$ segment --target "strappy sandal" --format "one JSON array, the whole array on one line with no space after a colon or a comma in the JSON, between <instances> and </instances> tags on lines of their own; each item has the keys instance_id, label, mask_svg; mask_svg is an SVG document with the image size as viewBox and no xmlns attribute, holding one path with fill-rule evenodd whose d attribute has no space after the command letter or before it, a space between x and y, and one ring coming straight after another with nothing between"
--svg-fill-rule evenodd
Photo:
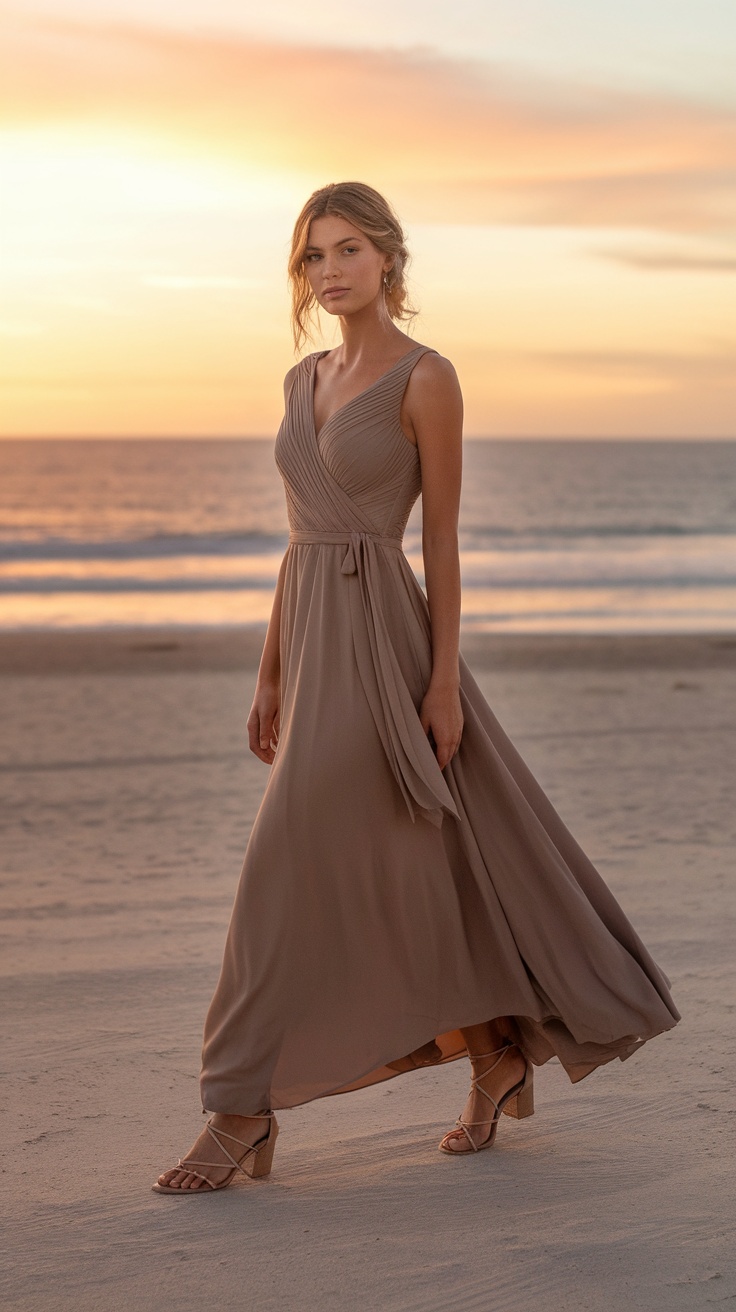
<instances>
[{"instance_id":1,"label":"strappy sandal","mask_svg":"<svg viewBox=\"0 0 736 1312\"><path fill-rule=\"evenodd\" d=\"M267 1176L271 1170L278 1128L274 1112L268 1111L259 1113L259 1117L270 1117L270 1123L268 1133L251 1145L222 1130L215 1128L209 1120L205 1127L218 1146L233 1165L223 1182L216 1184L193 1167L208 1167L219 1170L223 1169L224 1163L212 1163L186 1159L178 1161L176 1169L184 1171L206 1182L207 1188L192 1189L154 1183L152 1189L156 1192L186 1196L203 1194L225 1188L231 1183L238 1170L250 1178L259 1178ZM221 1137L229 1139L246 1149L245 1153L237 1160L221 1141Z\"/></svg>"},{"instance_id":2,"label":"strappy sandal","mask_svg":"<svg viewBox=\"0 0 736 1312\"><path fill-rule=\"evenodd\" d=\"M518 1044L507 1043L502 1048L489 1053L473 1055L468 1053L472 1062L496 1055L498 1060L480 1075L471 1077L471 1092L477 1090L493 1104L494 1112L489 1133L485 1140L479 1144L475 1142L470 1132L471 1127L487 1122L467 1122L460 1117L456 1122L457 1129L448 1132L438 1146L440 1150L454 1156L465 1156L467 1153L445 1146L450 1140L464 1134L473 1153L491 1147L494 1141L500 1116L502 1112L516 1119L522 1119L532 1115L534 1111L533 1088L533 1066L527 1059L524 1078L503 1095L498 1103L479 1083L498 1066L506 1052Z\"/></svg>"}]
</instances>

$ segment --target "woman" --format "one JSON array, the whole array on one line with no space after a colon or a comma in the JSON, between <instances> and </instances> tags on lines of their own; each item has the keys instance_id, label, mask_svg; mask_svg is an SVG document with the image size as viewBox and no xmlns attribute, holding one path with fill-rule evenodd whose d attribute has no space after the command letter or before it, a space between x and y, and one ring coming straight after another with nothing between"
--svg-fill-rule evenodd
<instances>
[{"instance_id":1,"label":"woman","mask_svg":"<svg viewBox=\"0 0 736 1312\"><path fill-rule=\"evenodd\" d=\"M154 1190L191 1196L223 1188L240 1173L255 1177L270 1171L277 1129L274 1110L365 1086L409 1070L470 1056L471 1088L463 1114L439 1145L447 1154L468 1154L493 1145L501 1112L521 1118L533 1111L532 1070L556 1054L573 1082L616 1057L622 1059L679 1019L665 978L499 725L459 653L460 583L457 530L461 477L462 396L452 364L396 326L410 317L404 275L408 256L399 222L384 198L362 183L341 183L315 191L296 222L290 262L296 347L301 347L315 305L340 318L342 346L305 356L286 376L284 416L274 454L285 485L291 532L279 577L248 725L251 751L272 769L247 847L219 980L205 1024L201 1086L203 1112L213 1114L186 1158L160 1176ZM426 598L400 549L404 527L421 489Z\"/></svg>"}]
</instances>

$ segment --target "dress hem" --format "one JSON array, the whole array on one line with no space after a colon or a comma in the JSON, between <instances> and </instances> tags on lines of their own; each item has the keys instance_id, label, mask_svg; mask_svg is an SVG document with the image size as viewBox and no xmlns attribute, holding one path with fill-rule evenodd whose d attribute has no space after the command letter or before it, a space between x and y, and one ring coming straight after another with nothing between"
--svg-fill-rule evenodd
<instances>
[{"instance_id":1,"label":"dress hem","mask_svg":"<svg viewBox=\"0 0 736 1312\"><path fill-rule=\"evenodd\" d=\"M540 1020L530 1017L514 1016L510 1018L517 1029L516 1041L522 1053L532 1065L539 1068L555 1057L573 1085L579 1083L600 1067L618 1058L623 1062L640 1050L649 1040L675 1027L680 1017L672 1017L671 1022L643 1036L625 1036L601 1046L611 1049L598 1056L595 1061L564 1062L559 1052L555 1050L548 1036L544 1036L550 1050L541 1060L530 1052L519 1027L519 1020L543 1030L546 1023L560 1021L559 1017L550 1015ZM280 1102L274 1099L263 1105L269 1110L286 1111L326 1098L356 1092L402 1075L443 1066L467 1056L467 1048L464 1043L444 1053L438 1060L419 1062L402 1070L394 1069L389 1063L403 1058L393 1058L383 1062L374 1062L357 1077L291 1102ZM408 1056L433 1042L437 1044L450 1036L474 1025L508 1019L499 1015L480 1021L473 1020L445 1029L438 1035L434 1034L415 1045ZM251 1117L261 1115L262 1111L233 1111L232 1106L218 1108L206 1106L203 1099L202 1111L212 1114L240 1115Z\"/></svg>"}]
</instances>

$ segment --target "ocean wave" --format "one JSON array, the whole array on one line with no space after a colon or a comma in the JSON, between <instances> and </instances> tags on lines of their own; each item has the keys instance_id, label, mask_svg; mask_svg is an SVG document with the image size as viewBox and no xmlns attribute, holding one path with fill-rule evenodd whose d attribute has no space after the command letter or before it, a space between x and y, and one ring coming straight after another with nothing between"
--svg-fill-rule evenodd
<instances>
[{"instance_id":1,"label":"ocean wave","mask_svg":"<svg viewBox=\"0 0 736 1312\"><path fill-rule=\"evenodd\" d=\"M158 533L153 535L120 539L79 540L74 538L48 537L39 540L7 539L0 542L0 561L72 561L158 559L187 556L256 556L285 551L288 538L287 534L248 533L244 534L174 534Z\"/></svg>"}]
</instances>

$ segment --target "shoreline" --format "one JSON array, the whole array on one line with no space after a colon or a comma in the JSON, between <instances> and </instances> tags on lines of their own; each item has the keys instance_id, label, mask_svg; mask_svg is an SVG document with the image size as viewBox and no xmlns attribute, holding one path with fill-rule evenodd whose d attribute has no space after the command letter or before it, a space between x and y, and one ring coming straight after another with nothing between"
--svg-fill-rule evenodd
<instances>
[{"instance_id":1,"label":"shoreline","mask_svg":"<svg viewBox=\"0 0 736 1312\"><path fill-rule=\"evenodd\" d=\"M257 671L266 630L265 626L159 626L106 628L0 631L0 676L141 673L226 672ZM520 671L524 670L649 669L736 669L736 635L727 633L587 634L461 633L460 649L471 670Z\"/></svg>"}]
</instances>

